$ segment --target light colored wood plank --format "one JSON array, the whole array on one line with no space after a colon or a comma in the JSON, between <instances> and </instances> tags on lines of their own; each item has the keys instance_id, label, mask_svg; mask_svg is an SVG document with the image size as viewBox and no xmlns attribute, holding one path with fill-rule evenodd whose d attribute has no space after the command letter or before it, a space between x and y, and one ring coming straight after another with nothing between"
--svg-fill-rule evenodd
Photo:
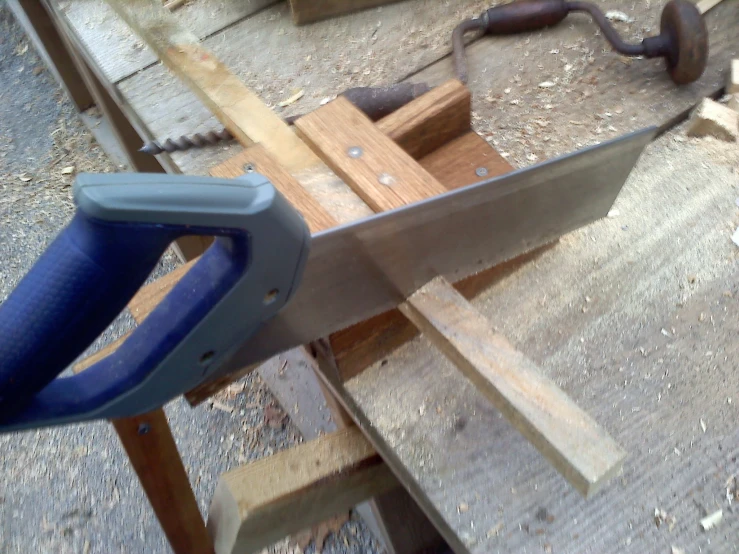
<instances>
[{"instance_id":1,"label":"light colored wood plank","mask_svg":"<svg viewBox=\"0 0 739 554\"><path fill-rule=\"evenodd\" d=\"M451 141L471 131L471 95L468 88L456 80L450 80L428 92L399 110L377 122L377 128L395 142L413 158L419 159L442 147Z\"/></svg>"},{"instance_id":2,"label":"light colored wood plank","mask_svg":"<svg viewBox=\"0 0 739 554\"><path fill-rule=\"evenodd\" d=\"M723 1L724 0L699 0L696 5L700 13L704 14L710 10Z\"/></svg>"},{"instance_id":3,"label":"light colored wood plank","mask_svg":"<svg viewBox=\"0 0 739 554\"><path fill-rule=\"evenodd\" d=\"M380 494L397 486L397 481L359 429L353 427L332 433L233 470L221 476L209 510L208 527L214 542L217 554L235 554L255 552L283 537L313 525L329 517L346 510L376 494Z\"/></svg>"},{"instance_id":4,"label":"light colored wood plank","mask_svg":"<svg viewBox=\"0 0 739 554\"><path fill-rule=\"evenodd\" d=\"M57 2L72 25L76 34L86 43L95 45L92 54L108 80L113 83L123 80L157 62L157 55L146 47L130 29L103 0L65 0ZM271 5L277 0L191 0L175 12L174 16L183 27L188 29L201 40Z\"/></svg>"},{"instance_id":5,"label":"light colored wood plank","mask_svg":"<svg viewBox=\"0 0 739 554\"><path fill-rule=\"evenodd\" d=\"M509 343L507 339L494 332L489 321L474 308L443 278L437 278L415 293L400 309L455 365L530 442L587 498L595 493L620 470L626 454L596 421L581 409L552 381L543 375L542 371Z\"/></svg>"},{"instance_id":6,"label":"light colored wood plank","mask_svg":"<svg viewBox=\"0 0 739 554\"><path fill-rule=\"evenodd\" d=\"M127 23L156 53L164 64L190 87L190 88L232 134L245 146L260 142L288 171L298 171L316 165L317 159L294 134L287 124L270 109L214 56L199 44L198 39L188 30L182 27L173 16L156 0L108 0L108 2Z\"/></svg>"},{"instance_id":7,"label":"light colored wood plank","mask_svg":"<svg viewBox=\"0 0 739 554\"><path fill-rule=\"evenodd\" d=\"M739 94L739 59L733 59L730 64L729 76L727 81L726 92L728 94Z\"/></svg>"},{"instance_id":8,"label":"light colored wood plank","mask_svg":"<svg viewBox=\"0 0 739 554\"><path fill-rule=\"evenodd\" d=\"M541 375L541 370L510 346L506 340L491 331L492 324L481 315L442 277L430 283L398 307L515 426L582 495L589 496L620 470L625 454L595 421L582 411L552 382ZM295 122L300 135L328 165L344 176L344 180L376 211L391 209L438 194L444 187L393 143L388 148L385 136L356 108L342 99L338 100ZM396 184L390 187L376 187L378 175L394 175ZM356 161L345 154L350 145L364 152ZM582 442L570 438L573 428L583 438Z\"/></svg>"},{"instance_id":9,"label":"light colored wood plank","mask_svg":"<svg viewBox=\"0 0 739 554\"><path fill-rule=\"evenodd\" d=\"M212 554L214 550L182 461L180 457L163 409L158 409L152 412L133 417L112 420L113 425L126 451L132 466L138 477L175 554L188 554L193 552Z\"/></svg>"},{"instance_id":10,"label":"light colored wood plank","mask_svg":"<svg viewBox=\"0 0 739 554\"><path fill-rule=\"evenodd\" d=\"M361 10L384 5L398 1L400 0L290 0L290 5L292 12L294 23L299 25L313 22Z\"/></svg>"}]
</instances>

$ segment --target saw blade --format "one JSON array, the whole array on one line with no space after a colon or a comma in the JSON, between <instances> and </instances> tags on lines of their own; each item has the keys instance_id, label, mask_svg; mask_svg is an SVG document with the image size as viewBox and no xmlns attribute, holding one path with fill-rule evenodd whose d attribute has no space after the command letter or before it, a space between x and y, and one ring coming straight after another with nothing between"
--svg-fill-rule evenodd
<instances>
[{"instance_id":1,"label":"saw blade","mask_svg":"<svg viewBox=\"0 0 739 554\"><path fill-rule=\"evenodd\" d=\"M657 128L649 128L527 168L519 170L422 201L316 234L312 239L310 254L302 281L290 304L237 349L228 362L214 373L222 375L264 360L293 347L313 341L356 323L394 308L434 277L441 276L455 282L552 241L607 214L644 148L654 137ZM234 306L234 317L238 317L238 306Z\"/></svg>"}]
</instances>

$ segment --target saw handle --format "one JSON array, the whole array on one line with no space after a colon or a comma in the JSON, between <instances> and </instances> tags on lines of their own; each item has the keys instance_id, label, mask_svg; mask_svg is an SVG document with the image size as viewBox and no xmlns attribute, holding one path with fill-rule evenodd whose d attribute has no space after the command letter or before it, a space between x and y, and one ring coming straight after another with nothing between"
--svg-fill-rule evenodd
<instances>
[{"instance_id":1,"label":"saw handle","mask_svg":"<svg viewBox=\"0 0 739 554\"><path fill-rule=\"evenodd\" d=\"M238 345L287 304L300 280L311 238L304 220L263 175L251 174L234 180L153 174L79 175L74 187L78 210L68 227L64 229L0 308L0 432L145 413L194 388L209 377ZM84 371L70 377L57 377L106 329L142 285L169 244L184 235L217 235L213 244L117 350Z\"/></svg>"},{"instance_id":2,"label":"saw handle","mask_svg":"<svg viewBox=\"0 0 739 554\"><path fill-rule=\"evenodd\" d=\"M51 244L3 304L0 310L0 404L3 413L15 410L50 382L79 356L112 322L145 281L170 243L183 233L182 229L144 224L127 224L94 220L79 210L71 222Z\"/></svg>"}]
</instances>

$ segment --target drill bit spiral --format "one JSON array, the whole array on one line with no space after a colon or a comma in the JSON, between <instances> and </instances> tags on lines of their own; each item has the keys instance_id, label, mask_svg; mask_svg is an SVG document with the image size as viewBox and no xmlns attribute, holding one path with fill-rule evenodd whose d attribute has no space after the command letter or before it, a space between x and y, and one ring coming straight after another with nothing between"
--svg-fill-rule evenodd
<instances>
[{"instance_id":1,"label":"drill bit spiral","mask_svg":"<svg viewBox=\"0 0 739 554\"><path fill-rule=\"evenodd\" d=\"M163 142L153 141L145 144L140 150L141 152L152 155L160 154L164 152L171 153L179 151L185 151L194 148L201 148L215 145L221 142L233 140L232 134L224 128L218 131L209 131L203 134L199 133L189 136L183 135L174 139L168 138Z\"/></svg>"}]
</instances>

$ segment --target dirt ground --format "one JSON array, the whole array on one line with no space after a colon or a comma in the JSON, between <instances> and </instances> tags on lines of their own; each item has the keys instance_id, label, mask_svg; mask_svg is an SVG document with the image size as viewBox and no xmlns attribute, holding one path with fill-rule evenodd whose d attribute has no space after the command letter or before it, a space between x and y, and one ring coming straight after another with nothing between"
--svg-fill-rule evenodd
<instances>
[{"instance_id":1,"label":"dirt ground","mask_svg":"<svg viewBox=\"0 0 739 554\"><path fill-rule=\"evenodd\" d=\"M155 554L170 551L110 424L95 423L0 436L0 553L109 554L118 552ZM0 274L0 300L6 297L72 215L71 183L78 172L109 172L117 170L78 119L73 108L15 22L4 2L0 2L0 256L4 261ZM205 514L219 475L232 467L270 454L302 440L289 419L271 425L265 421L265 410L277 402L255 373L229 394L220 396L218 406L203 406L192 411L181 399L167 406L167 413L202 510ZM337 535L329 535L323 551L327 553L360 553L381 551L360 519L352 518ZM125 313L97 343L96 348L121 335L132 326L132 319ZM283 544L272 551L297 554L302 549ZM166 256L157 274L172 268L174 257ZM312 544L304 552L316 552Z\"/></svg>"}]
</instances>

